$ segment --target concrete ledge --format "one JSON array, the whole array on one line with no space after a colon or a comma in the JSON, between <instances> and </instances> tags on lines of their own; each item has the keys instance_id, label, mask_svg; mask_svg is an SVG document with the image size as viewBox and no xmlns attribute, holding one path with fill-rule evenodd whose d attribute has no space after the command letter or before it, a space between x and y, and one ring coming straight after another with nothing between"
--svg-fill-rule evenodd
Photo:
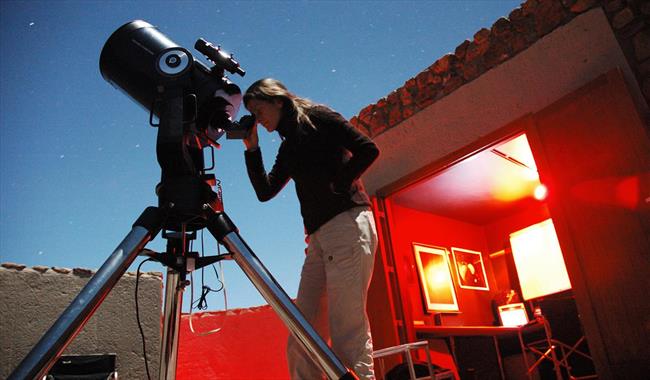
<instances>
[{"instance_id":1,"label":"concrete ledge","mask_svg":"<svg viewBox=\"0 0 650 380\"><path fill-rule=\"evenodd\" d=\"M24 265L4 262L0 267L0 348L0 378L6 378L53 323L95 272L89 269L36 266L29 268ZM64 353L68 355L117 353L117 371L121 378L146 378L141 339L135 315L135 273L127 273L119 281L77 337L73 340ZM157 370L159 361L160 329L162 294L162 272L148 272L141 275L139 285L139 311L146 339L148 361L150 370Z\"/></svg>"}]
</instances>

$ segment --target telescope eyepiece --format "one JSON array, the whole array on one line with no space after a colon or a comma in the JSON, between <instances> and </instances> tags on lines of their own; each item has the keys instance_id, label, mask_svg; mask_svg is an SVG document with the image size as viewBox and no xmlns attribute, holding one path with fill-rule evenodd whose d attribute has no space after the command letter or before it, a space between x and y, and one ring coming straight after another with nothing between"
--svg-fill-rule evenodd
<instances>
[{"instance_id":1,"label":"telescope eyepiece","mask_svg":"<svg viewBox=\"0 0 650 380\"><path fill-rule=\"evenodd\" d=\"M237 74L241 76L245 76L245 70L242 69L237 61L229 54L221 50L219 46L216 47L209 42L201 38L196 41L194 48L198 51L203 54L212 62L217 66L233 74Z\"/></svg>"}]
</instances>

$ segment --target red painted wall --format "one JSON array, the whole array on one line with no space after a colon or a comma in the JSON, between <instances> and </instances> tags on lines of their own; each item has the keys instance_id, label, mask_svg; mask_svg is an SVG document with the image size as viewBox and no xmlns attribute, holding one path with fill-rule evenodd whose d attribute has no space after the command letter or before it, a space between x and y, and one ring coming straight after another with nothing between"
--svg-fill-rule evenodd
<instances>
[{"instance_id":1,"label":"red painted wall","mask_svg":"<svg viewBox=\"0 0 650 380\"><path fill-rule=\"evenodd\" d=\"M487 248L484 227L411 209L392 204L391 211L391 234L396 261L401 281L406 281L409 297L412 307L413 319L423 321L428 325L433 325L433 315L425 313L420 285L418 278L417 268L413 252L412 243L418 243L446 248L450 254L451 272L455 287L460 313L447 313L442 316L442 325L490 325L493 319L490 304L492 297L489 291L463 289L457 286L458 283L450 247L457 247L482 252L488 278L488 285L494 283L487 257Z\"/></svg>"},{"instance_id":2,"label":"red painted wall","mask_svg":"<svg viewBox=\"0 0 650 380\"><path fill-rule=\"evenodd\" d=\"M442 325L492 325L495 320L490 303L505 286L517 289L516 274L513 267L509 274L500 273L500 268L493 267L489 254L509 247L509 234L516 231L549 218L549 214L545 203L535 203L513 215L495 221L487 225L476 225L407 208L391 203L391 236L401 281L406 281L414 320L422 320L428 325L434 325L434 316L425 312L412 245L413 242L447 248L450 253L451 272L455 287L460 313L446 313L441 316ZM455 267L451 253L451 246L482 252L490 291L460 288Z\"/></svg>"},{"instance_id":3,"label":"red painted wall","mask_svg":"<svg viewBox=\"0 0 650 380\"><path fill-rule=\"evenodd\" d=\"M196 313L192 315L192 323L196 334L192 333L189 327L189 315L183 315L181 320L177 375L178 380L249 380L257 379L272 380L289 379L285 351L288 335L288 331L269 305L245 309L236 309L225 311ZM219 332L204 336L197 335L221 327Z\"/></svg>"}]
</instances>

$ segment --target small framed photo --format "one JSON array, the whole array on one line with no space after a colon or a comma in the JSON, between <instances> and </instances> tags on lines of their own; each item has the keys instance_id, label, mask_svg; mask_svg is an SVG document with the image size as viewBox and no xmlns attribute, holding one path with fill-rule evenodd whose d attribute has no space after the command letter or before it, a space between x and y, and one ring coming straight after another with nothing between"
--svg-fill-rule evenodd
<instances>
[{"instance_id":1,"label":"small framed photo","mask_svg":"<svg viewBox=\"0 0 650 380\"><path fill-rule=\"evenodd\" d=\"M450 271L448 255L448 251L444 248L413 243L413 247L421 286L425 305L427 312L458 312L459 310L454 287Z\"/></svg>"},{"instance_id":2,"label":"small framed photo","mask_svg":"<svg viewBox=\"0 0 650 380\"><path fill-rule=\"evenodd\" d=\"M452 252L458 277L459 286L462 288L489 291L489 286L487 280L486 273L481 252L474 251L460 248L452 247Z\"/></svg>"}]
</instances>

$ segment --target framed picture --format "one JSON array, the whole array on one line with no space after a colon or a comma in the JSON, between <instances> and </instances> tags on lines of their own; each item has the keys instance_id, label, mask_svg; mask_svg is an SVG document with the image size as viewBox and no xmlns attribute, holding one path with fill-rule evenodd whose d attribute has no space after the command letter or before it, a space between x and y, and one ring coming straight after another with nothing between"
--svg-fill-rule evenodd
<instances>
[{"instance_id":1,"label":"framed picture","mask_svg":"<svg viewBox=\"0 0 650 380\"><path fill-rule=\"evenodd\" d=\"M452 247L452 251L454 258L454 260L460 288L482 290L488 291L489 289L484 265L481 252L479 252L460 248Z\"/></svg>"},{"instance_id":2,"label":"framed picture","mask_svg":"<svg viewBox=\"0 0 650 380\"><path fill-rule=\"evenodd\" d=\"M421 286L424 299L424 303L428 312L455 312L459 311L454 287L450 271L448 252L445 248L436 247L413 243L413 247Z\"/></svg>"}]
</instances>

